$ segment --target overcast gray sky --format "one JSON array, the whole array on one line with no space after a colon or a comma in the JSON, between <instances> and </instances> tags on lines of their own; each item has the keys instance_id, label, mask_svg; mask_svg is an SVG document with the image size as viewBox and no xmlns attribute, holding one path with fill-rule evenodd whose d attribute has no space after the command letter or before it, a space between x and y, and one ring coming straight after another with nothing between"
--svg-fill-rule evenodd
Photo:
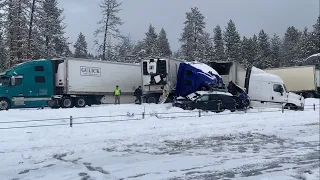
<instances>
[{"instance_id":1,"label":"overcast gray sky","mask_svg":"<svg viewBox=\"0 0 320 180\"><path fill-rule=\"evenodd\" d=\"M288 26L294 26L302 30L306 26L311 29L319 14L319 0L122 0L122 10L118 15L126 22L121 28L122 33L126 35L130 34L133 40L137 41L145 37L144 36L151 22L158 32L163 27L166 31L172 50L175 51L181 46L178 40L182 31L185 18L185 13L189 11L191 7L198 7L205 17L208 32L212 33L212 29L219 24L223 29L231 18L234 21L241 36L251 36L263 29L271 36L276 33L282 36ZM100 0L58 0L59 6L64 9L65 23L67 24L66 35L71 42L75 42L80 31L85 34L88 43L89 52L94 52L93 45L94 38L93 33L98 26L97 23L101 17L99 5Z\"/></svg>"}]
</instances>

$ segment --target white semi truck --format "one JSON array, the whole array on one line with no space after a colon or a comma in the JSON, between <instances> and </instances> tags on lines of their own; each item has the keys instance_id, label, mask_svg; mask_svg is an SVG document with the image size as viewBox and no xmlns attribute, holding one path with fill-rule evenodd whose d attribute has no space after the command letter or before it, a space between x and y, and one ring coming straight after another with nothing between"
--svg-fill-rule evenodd
<instances>
[{"instance_id":1,"label":"white semi truck","mask_svg":"<svg viewBox=\"0 0 320 180\"><path fill-rule=\"evenodd\" d=\"M85 107L86 105L90 105L108 103L114 103L113 93L117 85L121 90L121 103L134 103L134 98L133 94L136 88L141 85L141 70L140 65L132 64L111 62L95 60L71 58L63 58L50 60L36 60L22 63L15 66L0 74L0 110L4 110L12 108L32 108L48 106L55 108Z\"/></svg>"},{"instance_id":2,"label":"white semi truck","mask_svg":"<svg viewBox=\"0 0 320 180\"><path fill-rule=\"evenodd\" d=\"M219 73L225 83L232 82L244 89L248 95L250 99L250 106L255 107L263 106L272 107L279 107L283 106L288 107L299 109L304 109L304 98L301 96L294 93L288 91L284 82L279 76L270 74L265 72L260 69L253 67L247 69L242 66L236 62L209 62L208 64Z\"/></svg>"}]
</instances>

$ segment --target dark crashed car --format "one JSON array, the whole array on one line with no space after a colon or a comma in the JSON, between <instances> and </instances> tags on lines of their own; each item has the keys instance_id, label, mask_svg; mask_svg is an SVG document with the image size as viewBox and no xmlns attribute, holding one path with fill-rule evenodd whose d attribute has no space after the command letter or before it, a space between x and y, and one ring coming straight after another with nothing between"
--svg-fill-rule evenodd
<instances>
[{"instance_id":1,"label":"dark crashed car","mask_svg":"<svg viewBox=\"0 0 320 180\"><path fill-rule=\"evenodd\" d=\"M231 111L232 112L236 111L237 104L235 99L231 93L225 92L215 91L211 92L205 91L198 91L196 92L191 94L186 97L178 97L173 104L173 106L181 108L185 110L201 109L202 110L207 111L222 112L226 109Z\"/></svg>"}]
</instances>

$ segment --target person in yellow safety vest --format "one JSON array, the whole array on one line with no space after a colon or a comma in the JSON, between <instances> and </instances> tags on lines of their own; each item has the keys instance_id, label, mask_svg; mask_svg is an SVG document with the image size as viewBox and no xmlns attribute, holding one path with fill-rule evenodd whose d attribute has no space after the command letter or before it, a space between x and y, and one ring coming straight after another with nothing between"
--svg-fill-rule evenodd
<instances>
[{"instance_id":1,"label":"person in yellow safety vest","mask_svg":"<svg viewBox=\"0 0 320 180\"><path fill-rule=\"evenodd\" d=\"M118 85L117 84L115 91L114 92L115 100L115 104L117 104L117 101L119 105L120 103L120 99L121 91Z\"/></svg>"}]
</instances>

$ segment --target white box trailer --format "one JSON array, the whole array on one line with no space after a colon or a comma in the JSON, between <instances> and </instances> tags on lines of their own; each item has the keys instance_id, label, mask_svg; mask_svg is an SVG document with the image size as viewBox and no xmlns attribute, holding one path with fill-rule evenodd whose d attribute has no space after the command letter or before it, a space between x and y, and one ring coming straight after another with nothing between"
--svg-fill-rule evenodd
<instances>
[{"instance_id":1,"label":"white box trailer","mask_svg":"<svg viewBox=\"0 0 320 180\"><path fill-rule=\"evenodd\" d=\"M264 69L265 72L279 76L284 82L288 91L294 92L300 94L301 94L306 98L310 98L317 97L319 92L319 85L320 85L319 81L320 79L319 74L319 70L316 70L315 66L311 65L307 66L288 67L278 68Z\"/></svg>"},{"instance_id":2,"label":"white box trailer","mask_svg":"<svg viewBox=\"0 0 320 180\"><path fill-rule=\"evenodd\" d=\"M144 100L148 103L158 103L159 99L163 92L162 90L165 86L169 85L170 92L168 100L171 100L173 94L175 90L177 80L177 76L180 63L184 62L186 61L178 59L172 58L150 58L142 60L141 64L142 84L142 91L144 96Z\"/></svg>"},{"instance_id":3,"label":"white box trailer","mask_svg":"<svg viewBox=\"0 0 320 180\"><path fill-rule=\"evenodd\" d=\"M69 102L73 99L78 99L82 97L85 97L94 103L89 104L110 103L114 103L114 99L113 94L117 84L121 90L121 94L120 103L134 103L135 98L133 94L136 88L141 85L141 70L140 65L136 64L104 61L73 58L67 58L58 65L55 79L57 92L56 99Z\"/></svg>"}]
</instances>

